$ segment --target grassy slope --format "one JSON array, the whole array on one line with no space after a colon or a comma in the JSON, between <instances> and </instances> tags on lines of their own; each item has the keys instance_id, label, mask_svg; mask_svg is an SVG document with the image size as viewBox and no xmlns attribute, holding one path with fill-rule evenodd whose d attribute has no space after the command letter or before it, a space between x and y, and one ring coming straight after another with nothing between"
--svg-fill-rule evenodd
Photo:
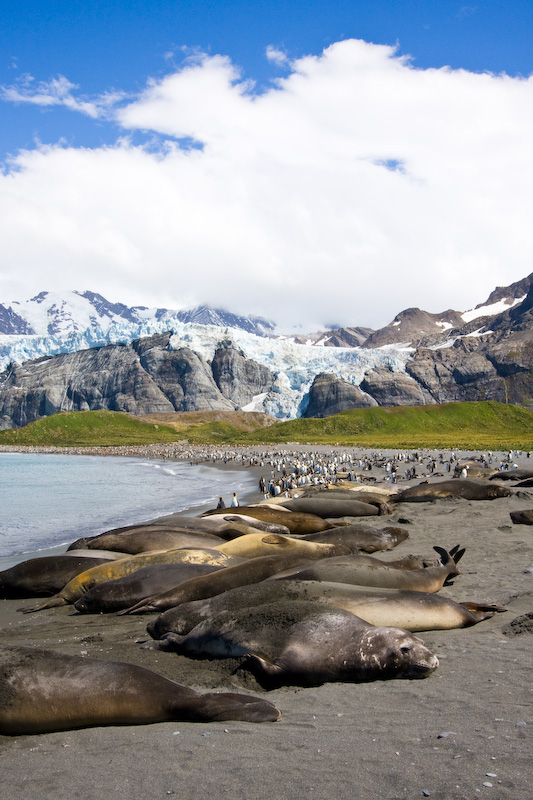
<instances>
[{"instance_id":1,"label":"grassy slope","mask_svg":"<svg viewBox=\"0 0 533 800\"><path fill-rule=\"evenodd\" d=\"M269 425L270 420L259 414L257 419L242 419L243 412L201 415L180 415L180 420L172 419L172 428L164 424L167 420L148 416L150 423L125 414L104 411L60 413L33 423L21 429L0 432L0 445L102 446L147 444L188 439L191 443L224 445L298 442L305 443L355 445L368 447L399 448L433 447L494 450L511 448L533 450L533 413L520 407L490 401L412 407L376 408L351 410L325 419L301 419Z\"/></svg>"},{"instance_id":2,"label":"grassy slope","mask_svg":"<svg viewBox=\"0 0 533 800\"><path fill-rule=\"evenodd\" d=\"M77 412L62 412L31 423L23 428L3 431L0 432L0 445L69 446L105 446L138 445L175 441L179 438L174 430L162 425L145 423L130 415L121 412L101 411L81 411Z\"/></svg>"},{"instance_id":3,"label":"grassy slope","mask_svg":"<svg viewBox=\"0 0 533 800\"><path fill-rule=\"evenodd\" d=\"M399 447L453 447L469 449L489 448L494 450L504 448L533 449L533 413L520 407L490 401L486 402L453 403L438 405L359 409L349 411L324 419L300 419L278 424L260 433L261 440L271 442L299 442L357 444L362 446Z\"/></svg>"}]
</instances>

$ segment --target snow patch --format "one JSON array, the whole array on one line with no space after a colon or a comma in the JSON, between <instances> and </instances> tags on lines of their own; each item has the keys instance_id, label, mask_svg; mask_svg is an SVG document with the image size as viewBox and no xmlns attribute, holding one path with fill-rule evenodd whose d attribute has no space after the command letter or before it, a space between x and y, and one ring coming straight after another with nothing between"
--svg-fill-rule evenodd
<instances>
[{"instance_id":1,"label":"snow patch","mask_svg":"<svg viewBox=\"0 0 533 800\"><path fill-rule=\"evenodd\" d=\"M507 299L485 306L467 311L460 315L466 324L482 316L492 316L502 313L520 303L525 299L526 295L519 298Z\"/></svg>"}]
</instances>

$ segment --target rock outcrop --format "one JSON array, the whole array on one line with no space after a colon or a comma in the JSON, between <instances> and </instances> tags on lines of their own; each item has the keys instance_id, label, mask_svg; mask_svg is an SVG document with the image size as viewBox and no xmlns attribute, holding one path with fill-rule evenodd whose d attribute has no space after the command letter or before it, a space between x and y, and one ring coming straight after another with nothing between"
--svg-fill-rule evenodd
<instances>
[{"instance_id":1,"label":"rock outcrop","mask_svg":"<svg viewBox=\"0 0 533 800\"><path fill-rule=\"evenodd\" d=\"M222 395L230 400L235 404L235 408L241 408L249 404L255 396L269 391L275 379L275 375L266 367L251 359L247 359L242 351L234 347L231 341L225 339L216 350L211 365L213 378Z\"/></svg>"},{"instance_id":2,"label":"rock outcrop","mask_svg":"<svg viewBox=\"0 0 533 800\"><path fill-rule=\"evenodd\" d=\"M370 407L378 405L377 401L358 387L347 382L330 373L320 373L314 380L309 392L309 402L302 416L308 418L321 418L333 415L349 409Z\"/></svg>"}]
</instances>

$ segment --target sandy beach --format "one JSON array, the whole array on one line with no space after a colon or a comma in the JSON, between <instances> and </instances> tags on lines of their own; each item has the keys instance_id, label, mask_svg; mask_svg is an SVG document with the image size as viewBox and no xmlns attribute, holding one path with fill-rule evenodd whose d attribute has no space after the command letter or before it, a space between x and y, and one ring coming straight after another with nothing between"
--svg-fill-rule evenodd
<instances>
[{"instance_id":1,"label":"sandy beach","mask_svg":"<svg viewBox=\"0 0 533 800\"><path fill-rule=\"evenodd\" d=\"M141 800L174 796L189 800L211 796L227 800L287 800L291 798L410 800L418 797L470 799L482 795L497 799L527 800L533 793L533 724L531 666L533 635L533 527L512 524L509 511L533 508L533 489L523 489L508 497L485 502L454 499L396 505L392 516L370 518L369 524L379 528L396 524L409 530L409 539L381 557L386 560L413 553L431 560L434 544L449 549L459 543L466 549L458 579L440 593L455 600L500 604L509 610L470 628L418 634L439 659L439 667L431 677L419 681L396 680L359 684L329 684L313 688L282 688L266 693L236 661L191 660L176 654L140 649L139 640L146 640L146 623L155 616L79 615L70 605L23 616L17 609L29 601L0 600L0 629L3 642L46 647L66 653L139 664L195 689L245 691L267 697L283 712L277 723L162 723L144 726L94 728L32 736L0 737L0 788L2 796L20 800L91 800L110 797ZM265 468L242 463L242 467L265 475ZM530 614L521 626L508 627L514 619ZM520 467L532 464L524 454L517 459ZM374 470L374 477L384 480L385 473Z\"/></svg>"}]
</instances>

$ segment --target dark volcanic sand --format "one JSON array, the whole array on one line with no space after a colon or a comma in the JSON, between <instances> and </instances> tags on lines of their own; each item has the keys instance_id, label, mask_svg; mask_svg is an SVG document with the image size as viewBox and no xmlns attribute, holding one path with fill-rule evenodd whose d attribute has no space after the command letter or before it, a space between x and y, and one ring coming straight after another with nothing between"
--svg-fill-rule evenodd
<instances>
[{"instance_id":1,"label":"dark volcanic sand","mask_svg":"<svg viewBox=\"0 0 533 800\"><path fill-rule=\"evenodd\" d=\"M518 496L483 502L448 500L398 506L391 517L373 518L367 523L379 527L406 519L411 538L383 557L392 558L411 553L432 557L434 544L448 549L458 543L467 548L461 563L462 574L442 593L455 599L503 604L510 610L469 629L418 634L440 659L439 669L427 680L377 682L369 684L331 684L309 689L282 688L267 695L284 713L281 722L258 725L236 722L206 724L164 723L146 726L95 728L36 736L0 737L0 790L3 797L19 800L93 800L113 797L122 800L152 800L174 795L182 800L199 800L210 796L227 800L292 800L296 797L324 800L410 800L418 797L471 799L479 796L525 800L533 795L533 729L531 664L533 652L533 528L510 523L509 511L533 508L533 492L527 489ZM22 616L15 609L31 601L0 601L0 628L3 641L140 664L197 689L235 689L265 694L255 681L233 661L194 661L172 654L140 649L137 639L146 639L145 625L154 616L128 617L77 615L70 606Z\"/></svg>"}]
</instances>

